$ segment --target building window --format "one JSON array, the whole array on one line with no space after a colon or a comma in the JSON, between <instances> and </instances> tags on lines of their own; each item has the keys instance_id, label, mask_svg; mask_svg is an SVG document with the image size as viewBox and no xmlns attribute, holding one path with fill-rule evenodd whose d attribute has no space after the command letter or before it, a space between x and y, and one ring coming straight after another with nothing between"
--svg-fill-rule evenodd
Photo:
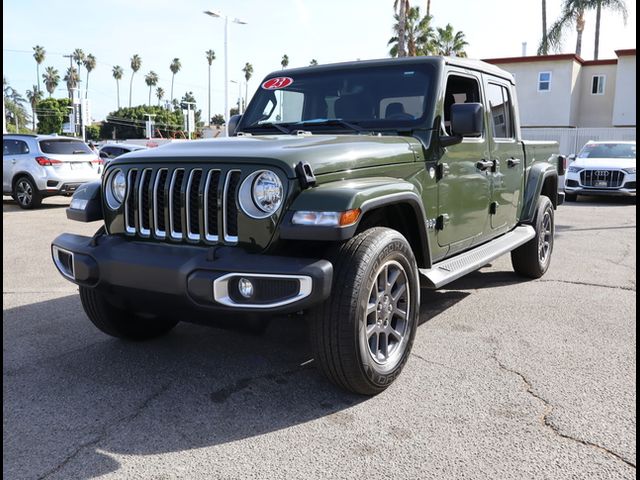
<instances>
[{"instance_id":1,"label":"building window","mask_svg":"<svg viewBox=\"0 0 640 480\"><path fill-rule=\"evenodd\" d=\"M592 78L592 87L591 91L592 95L604 95L605 91L605 87L606 75L594 75Z\"/></svg>"},{"instance_id":2,"label":"building window","mask_svg":"<svg viewBox=\"0 0 640 480\"><path fill-rule=\"evenodd\" d=\"M551 81L551 72L540 72L538 76L538 91L541 92L545 92L550 91Z\"/></svg>"}]
</instances>

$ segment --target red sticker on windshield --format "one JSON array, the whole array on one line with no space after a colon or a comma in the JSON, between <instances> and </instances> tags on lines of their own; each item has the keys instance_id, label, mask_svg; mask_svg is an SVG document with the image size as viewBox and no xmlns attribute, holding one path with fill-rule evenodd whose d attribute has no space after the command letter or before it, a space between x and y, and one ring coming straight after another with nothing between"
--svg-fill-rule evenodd
<instances>
[{"instance_id":1,"label":"red sticker on windshield","mask_svg":"<svg viewBox=\"0 0 640 480\"><path fill-rule=\"evenodd\" d=\"M262 84L262 88L268 90L273 90L285 88L293 83L293 79L289 77L275 77L277 78L272 78L266 81Z\"/></svg>"}]
</instances>

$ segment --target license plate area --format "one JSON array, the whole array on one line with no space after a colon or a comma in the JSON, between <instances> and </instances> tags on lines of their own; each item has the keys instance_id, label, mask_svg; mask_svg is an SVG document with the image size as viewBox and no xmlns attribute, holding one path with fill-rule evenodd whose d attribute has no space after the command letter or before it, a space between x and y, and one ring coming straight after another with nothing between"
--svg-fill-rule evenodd
<instances>
[{"instance_id":1,"label":"license plate area","mask_svg":"<svg viewBox=\"0 0 640 480\"><path fill-rule=\"evenodd\" d=\"M594 182L594 186L597 187L607 187L608 185L608 181L606 180L595 180Z\"/></svg>"},{"instance_id":2,"label":"license plate area","mask_svg":"<svg viewBox=\"0 0 640 480\"><path fill-rule=\"evenodd\" d=\"M70 169L73 170L82 170L86 169L87 164L84 162L72 162L74 163L70 163Z\"/></svg>"}]
</instances>

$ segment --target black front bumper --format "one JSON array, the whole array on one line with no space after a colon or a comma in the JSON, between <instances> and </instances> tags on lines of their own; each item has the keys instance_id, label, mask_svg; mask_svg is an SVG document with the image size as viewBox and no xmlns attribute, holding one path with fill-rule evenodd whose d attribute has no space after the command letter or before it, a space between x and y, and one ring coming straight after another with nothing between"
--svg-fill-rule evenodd
<instances>
[{"instance_id":1,"label":"black front bumper","mask_svg":"<svg viewBox=\"0 0 640 480\"><path fill-rule=\"evenodd\" d=\"M333 268L330 261L245 253L242 249L229 247L203 247L132 241L118 236L104 235L92 238L71 234L61 234L52 243L52 255L57 268L64 277L79 285L102 290L116 302L139 311L152 312L181 311L185 308L213 311L256 313L288 313L303 310L328 298L331 290ZM255 287L254 295L247 299L240 295L237 284L241 278L248 279Z\"/></svg>"}]
</instances>

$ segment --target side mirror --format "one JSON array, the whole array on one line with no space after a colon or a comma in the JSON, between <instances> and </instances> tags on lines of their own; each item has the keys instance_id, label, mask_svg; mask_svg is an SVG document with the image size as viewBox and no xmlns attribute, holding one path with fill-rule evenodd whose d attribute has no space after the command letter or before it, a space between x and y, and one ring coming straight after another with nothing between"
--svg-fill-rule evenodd
<instances>
[{"instance_id":1,"label":"side mirror","mask_svg":"<svg viewBox=\"0 0 640 480\"><path fill-rule=\"evenodd\" d=\"M464 137L478 137L482 135L483 131L483 126L484 110L482 104L478 103L459 103L451 105L451 130L453 135Z\"/></svg>"},{"instance_id":2,"label":"side mirror","mask_svg":"<svg viewBox=\"0 0 640 480\"><path fill-rule=\"evenodd\" d=\"M234 135L238 124L240 122L242 115L237 114L239 115L234 115L230 117L228 124L228 128L229 136Z\"/></svg>"}]
</instances>

